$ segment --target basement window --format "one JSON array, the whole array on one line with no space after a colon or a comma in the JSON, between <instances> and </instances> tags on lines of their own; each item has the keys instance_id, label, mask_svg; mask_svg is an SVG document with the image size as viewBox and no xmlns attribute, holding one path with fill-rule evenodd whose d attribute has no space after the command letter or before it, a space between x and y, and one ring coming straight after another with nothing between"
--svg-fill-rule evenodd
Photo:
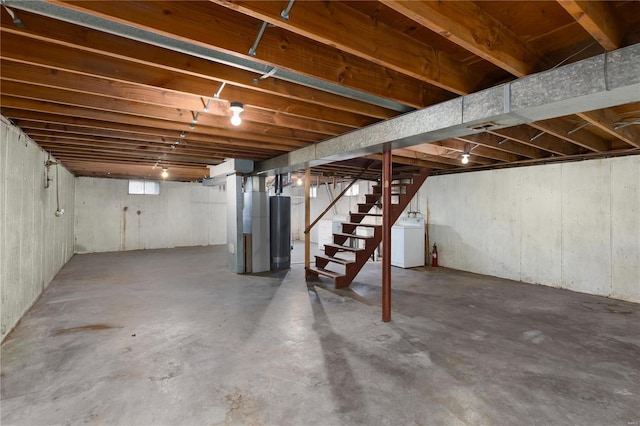
<instances>
[{"instance_id":1,"label":"basement window","mask_svg":"<svg viewBox=\"0 0 640 426\"><path fill-rule=\"evenodd\" d=\"M317 198L317 186L310 186L309 193L309 197L312 198Z\"/></svg>"},{"instance_id":2,"label":"basement window","mask_svg":"<svg viewBox=\"0 0 640 426\"><path fill-rule=\"evenodd\" d=\"M358 196L359 194L359 185L355 184L354 184L346 191L344 195L347 196Z\"/></svg>"},{"instance_id":3,"label":"basement window","mask_svg":"<svg viewBox=\"0 0 640 426\"><path fill-rule=\"evenodd\" d=\"M158 181L136 180L129 180L128 193L135 195L158 195L160 192L160 184Z\"/></svg>"}]
</instances>

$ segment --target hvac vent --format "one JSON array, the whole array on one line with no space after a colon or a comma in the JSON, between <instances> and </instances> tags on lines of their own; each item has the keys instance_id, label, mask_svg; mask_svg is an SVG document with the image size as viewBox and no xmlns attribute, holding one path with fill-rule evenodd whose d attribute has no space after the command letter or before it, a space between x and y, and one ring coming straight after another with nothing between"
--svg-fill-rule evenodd
<instances>
[{"instance_id":1,"label":"hvac vent","mask_svg":"<svg viewBox=\"0 0 640 426\"><path fill-rule=\"evenodd\" d=\"M469 125L469 129L476 131L484 131L498 126L498 124L494 122L487 122L476 125L470 126Z\"/></svg>"}]
</instances>

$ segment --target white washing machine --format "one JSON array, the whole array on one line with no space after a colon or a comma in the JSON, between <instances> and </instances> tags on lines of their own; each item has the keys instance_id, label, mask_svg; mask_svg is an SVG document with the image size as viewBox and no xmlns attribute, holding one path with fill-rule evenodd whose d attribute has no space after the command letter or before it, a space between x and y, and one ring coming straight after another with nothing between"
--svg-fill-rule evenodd
<instances>
[{"instance_id":1,"label":"white washing machine","mask_svg":"<svg viewBox=\"0 0 640 426\"><path fill-rule=\"evenodd\" d=\"M425 225L423 217L407 217L403 216L398 219L395 225L392 226L391 245L391 265L404 268L408 268L420 266L424 266L425 262Z\"/></svg>"}]
</instances>

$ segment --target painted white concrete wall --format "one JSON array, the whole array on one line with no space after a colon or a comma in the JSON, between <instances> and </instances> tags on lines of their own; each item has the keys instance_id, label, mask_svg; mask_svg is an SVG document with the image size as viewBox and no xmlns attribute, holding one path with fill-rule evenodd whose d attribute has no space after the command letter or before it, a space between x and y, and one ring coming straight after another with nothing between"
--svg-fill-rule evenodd
<instances>
[{"instance_id":1,"label":"painted white concrete wall","mask_svg":"<svg viewBox=\"0 0 640 426\"><path fill-rule=\"evenodd\" d=\"M217 186L206 187L198 183L160 182L160 195L128 195L128 180L78 177L76 181L76 194L75 249L76 253L101 252L221 244L226 244L226 193Z\"/></svg>"},{"instance_id":2,"label":"painted white concrete wall","mask_svg":"<svg viewBox=\"0 0 640 426\"><path fill-rule=\"evenodd\" d=\"M304 240L304 186L300 186L292 185L284 189L283 195L287 195L292 197L292 240ZM357 204L366 202L364 194L371 192L370 186L375 183L366 181L360 181L355 184L359 186L359 196L345 196L341 198L335 206L335 213L333 208L322 217L331 221L336 214L347 217L350 211L357 212ZM317 190L317 198L311 198L311 209L310 220L313 221L330 204L331 200L327 192L326 184L321 184ZM334 197L337 197L348 184L348 182L342 182L330 187ZM318 231L319 227L317 224L311 231L311 243L318 243Z\"/></svg>"},{"instance_id":3,"label":"painted white concrete wall","mask_svg":"<svg viewBox=\"0 0 640 426\"><path fill-rule=\"evenodd\" d=\"M51 167L50 177L54 179L50 183L49 188L45 188L45 162L49 156L18 128L10 124L2 117L0 124L0 265L1 319L0 329L2 340L12 330L22 316L32 305L60 269L73 256L74 190L75 178L61 165ZM66 211L62 216L56 218L56 182L58 186L60 207Z\"/></svg>"},{"instance_id":4,"label":"painted white concrete wall","mask_svg":"<svg viewBox=\"0 0 640 426\"><path fill-rule=\"evenodd\" d=\"M439 264L447 267L593 294L640 302L640 155L618 158L430 177L420 190L420 210L427 214L429 245L438 244Z\"/></svg>"}]
</instances>

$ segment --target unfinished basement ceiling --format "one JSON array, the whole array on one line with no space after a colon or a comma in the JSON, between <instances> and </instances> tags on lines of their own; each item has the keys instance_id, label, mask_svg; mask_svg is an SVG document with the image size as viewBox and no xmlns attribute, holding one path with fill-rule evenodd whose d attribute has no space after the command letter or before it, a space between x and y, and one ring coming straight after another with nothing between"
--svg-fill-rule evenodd
<instances>
[{"instance_id":1,"label":"unfinished basement ceiling","mask_svg":"<svg viewBox=\"0 0 640 426\"><path fill-rule=\"evenodd\" d=\"M1 14L0 111L77 176L159 178L162 167L168 167L173 180L198 180L208 175L207 165L217 164L230 157L263 161L417 109L640 42L640 2L634 1L485 1L411 2L377 1L314 2L308 1L110 1L38 2L7 0ZM436 173L451 173L492 168L640 153L640 101L604 109L404 148L393 152L396 165L432 167ZM314 168L314 174L328 176L354 175L372 157ZM230 102L243 103L242 124L237 127L230 125ZM470 152L468 165L460 164L463 152Z\"/></svg>"}]
</instances>

